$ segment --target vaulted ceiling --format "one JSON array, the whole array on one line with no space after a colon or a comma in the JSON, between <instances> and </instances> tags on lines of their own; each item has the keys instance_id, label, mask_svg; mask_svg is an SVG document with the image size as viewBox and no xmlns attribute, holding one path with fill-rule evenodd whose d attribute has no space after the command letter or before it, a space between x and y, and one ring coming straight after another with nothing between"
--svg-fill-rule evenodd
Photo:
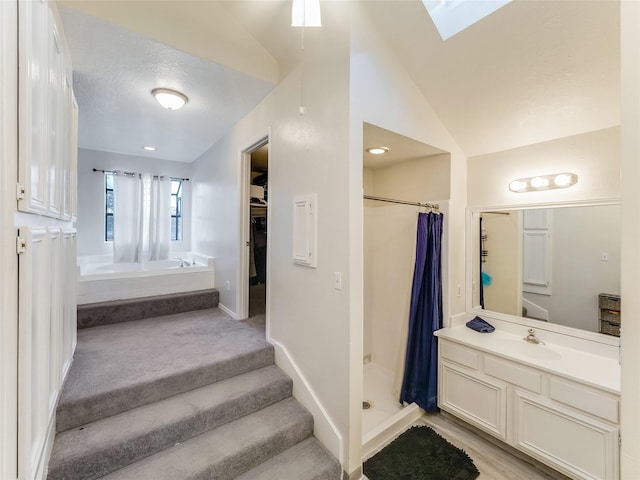
<instances>
[{"instance_id":1,"label":"vaulted ceiling","mask_svg":"<svg viewBox=\"0 0 640 480\"><path fill-rule=\"evenodd\" d=\"M192 161L253 107L283 77L298 59L298 32L290 27L290 0L183 1L83 1L64 0L63 21L69 39L76 78L74 82L81 109L81 146L139 154L147 136L174 143L149 155L173 160ZM618 125L620 89L619 1L547 0L536 1L516 0L443 43L420 0L364 1L363 8L463 150L471 156ZM187 107L177 112L164 111L154 104L149 91L161 81L186 90L191 99ZM120 138L126 145L114 148ZM125 92L130 85L135 93Z\"/></svg>"}]
</instances>

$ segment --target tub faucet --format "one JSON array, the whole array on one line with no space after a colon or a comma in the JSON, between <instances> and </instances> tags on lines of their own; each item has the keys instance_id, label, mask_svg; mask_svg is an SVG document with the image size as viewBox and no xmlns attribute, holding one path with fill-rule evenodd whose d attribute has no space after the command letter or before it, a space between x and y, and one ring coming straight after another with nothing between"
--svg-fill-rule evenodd
<instances>
[{"instance_id":1,"label":"tub faucet","mask_svg":"<svg viewBox=\"0 0 640 480\"><path fill-rule=\"evenodd\" d=\"M180 262L180 267L191 266L191 263L186 260L183 259L178 257L174 257L175 260L179 260Z\"/></svg>"},{"instance_id":2,"label":"tub faucet","mask_svg":"<svg viewBox=\"0 0 640 480\"><path fill-rule=\"evenodd\" d=\"M529 343L543 345L545 345L545 343L536 337L534 328L533 330L531 327L528 331L528 335L527 336L523 338L523 340Z\"/></svg>"}]
</instances>

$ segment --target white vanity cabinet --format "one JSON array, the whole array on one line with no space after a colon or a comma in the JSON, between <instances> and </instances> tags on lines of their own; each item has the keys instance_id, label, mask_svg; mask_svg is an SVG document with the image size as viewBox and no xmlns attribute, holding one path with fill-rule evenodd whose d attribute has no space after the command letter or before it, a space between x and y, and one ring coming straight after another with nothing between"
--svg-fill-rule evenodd
<instances>
[{"instance_id":1,"label":"white vanity cabinet","mask_svg":"<svg viewBox=\"0 0 640 480\"><path fill-rule=\"evenodd\" d=\"M619 394L564 376L547 367L538 368L535 364L488 351L439 337L439 408L460 418L572 478L579 479L617 480L619 476ZM547 366L553 362L541 362Z\"/></svg>"}]
</instances>

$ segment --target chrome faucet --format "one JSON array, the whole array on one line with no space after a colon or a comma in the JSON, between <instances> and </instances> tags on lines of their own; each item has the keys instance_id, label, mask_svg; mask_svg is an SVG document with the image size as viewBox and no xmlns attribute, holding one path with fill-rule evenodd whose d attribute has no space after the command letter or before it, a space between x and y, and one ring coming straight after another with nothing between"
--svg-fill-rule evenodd
<instances>
[{"instance_id":1,"label":"chrome faucet","mask_svg":"<svg viewBox=\"0 0 640 480\"><path fill-rule=\"evenodd\" d=\"M175 260L179 260L180 262L180 267L191 266L191 263L188 261L178 257L174 257Z\"/></svg>"},{"instance_id":2,"label":"chrome faucet","mask_svg":"<svg viewBox=\"0 0 640 480\"><path fill-rule=\"evenodd\" d=\"M527 336L523 338L523 340L529 343L541 345L545 345L545 343L536 337L534 328L533 330L531 327L528 331L528 335Z\"/></svg>"}]
</instances>

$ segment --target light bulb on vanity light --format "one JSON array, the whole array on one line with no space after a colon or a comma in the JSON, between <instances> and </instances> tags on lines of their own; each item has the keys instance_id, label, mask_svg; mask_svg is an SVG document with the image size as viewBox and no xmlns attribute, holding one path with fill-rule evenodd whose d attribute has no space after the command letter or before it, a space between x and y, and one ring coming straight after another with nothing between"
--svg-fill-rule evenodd
<instances>
[{"instance_id":1,"label":"light bulb on vanity light","mask_svg":"<svg viewBox=\"0 0 640 480\"><path fill-rule=\"evenodd\" d=\"M514 180L509 184L509 188L511 191L518 192L525 190L527 187L527 182L523 182L519 180Z\"/></svg>"},{"instance_id":2,"label":"light bulb on vanity light","mask_svg":"<svg viewBox=\"0 0 640 480\"><path fill-rule=\"evenodd\" d=\"M548 186L549 182L547 178L541 177L534 177L531 181L531 186L535 188L536 189L540 189Z\"/></svg>"},{"instance_id":3,"label":"light bulb on vanity light","mask_svg":"<svg viewBox=\"0 0 640 480\"><path fill-rule=\"evenodd\" d=\"M571 182L571 175L567 174L559 174L555 176L553 181L556 186L560 187L564 187L568 186Z\"/></svg>"}]
</instances>

